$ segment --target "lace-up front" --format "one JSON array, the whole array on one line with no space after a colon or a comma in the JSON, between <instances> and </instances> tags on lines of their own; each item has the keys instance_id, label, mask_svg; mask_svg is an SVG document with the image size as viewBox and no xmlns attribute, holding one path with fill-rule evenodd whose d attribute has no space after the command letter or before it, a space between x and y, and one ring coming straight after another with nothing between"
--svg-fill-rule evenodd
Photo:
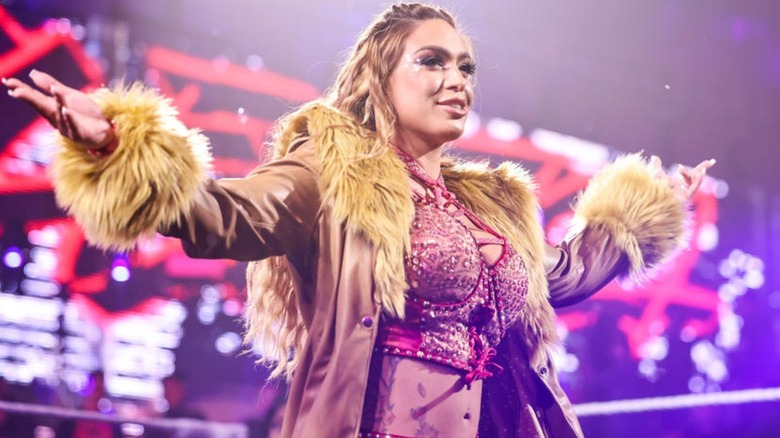
<instances>
[{"instance_id":1,"label":"lace-up front","mask_svg":"<svg viewBox=\"0 0 780 438\"><path fill-rule=\"evenodd\" d=\"M491 361L495 355L495 348L503 337L507 328L515 322L523 305L528 286L528 275L524 263L505 239L459 202L445 186L442 178L433 181L417 162L402 151L396 149L397 154L404 161L412 176L420 182L424 190L414 187L415 215L411 232L411 251L405 258L407 280L411 288L407 293L406 316L405 320L383 319L376 348L383 353L419 358L451 366L464 371L464 380L468 385L475 380L488 377L501 369ZM499 245L501 252L496 263L488 263L481 249L488 245Z\"/></svg>"}]
</instances>

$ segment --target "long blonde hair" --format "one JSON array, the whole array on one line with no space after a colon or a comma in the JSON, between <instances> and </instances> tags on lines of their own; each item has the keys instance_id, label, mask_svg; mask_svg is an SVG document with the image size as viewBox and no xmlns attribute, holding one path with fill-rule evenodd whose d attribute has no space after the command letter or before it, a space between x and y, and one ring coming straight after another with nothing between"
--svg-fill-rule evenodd
<instances>
[{"instance_id":1,"label":"long blonde hair","mask_svg":"<svg viewBox=\"0 0 780 438\"><path fill-rule=\"evenodd\" d=\"M396 113L389 100L387 86L388 80L403 51L406 37L424 20L442 19L457 29L454 17L441 8L415 3L400 3L392 6L376 18L372 24L365 28L349 56L342 66L328 94L328 101L336 108L352 115L365 127L377 134L375 148L386 147L396 123Z\"/></svg>"},{"instance_id":2,"label":"long blonde hair","mask_svg":"<svg viewBox=\"0 0 780 438\"><path fill-rule=\"evenodd\" d=\"M355 156L356 161L383 153L389 142L397 119L396 113L389 100L387 86L388 80L403 50L406 38L423 20L442 19L457 29L454 17L441 8L419 4L400 3L392 6L378 16L362 33L323 100L327 104L351 116L374 137L368 156ZM285 376L289 379L298 362L297 353L304 347L307 332L301 314L291 272L284 257L274 257L262 263L252 262L247 269L247 303L245 311L245 344L261 348L262 352L258 363L271 367L271 377ZM275 137L277 156L281 150L280 146L307 140L290 128L298 118L300 111L294 111L278 120Z\"/></svg>"}]
</instances>

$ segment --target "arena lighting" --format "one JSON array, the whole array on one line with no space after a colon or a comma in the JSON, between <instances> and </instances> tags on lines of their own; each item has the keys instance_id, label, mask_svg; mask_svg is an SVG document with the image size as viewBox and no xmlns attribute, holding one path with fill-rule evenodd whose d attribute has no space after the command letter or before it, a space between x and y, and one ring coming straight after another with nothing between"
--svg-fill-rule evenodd
<instances>
[{"instance_id":1,"label":"arena lighting","mask_svg":"<svg viewBox=\"0 0 780 438\"><path fill-rule=\"evenodd\" d=\"M157 316L152 320L139 316L126 318L113 324L110 330L112 336L118 341L129 344L136 344L150 347L174 349L178 347L182 332L179 327L180 321L165 321L163 317Z\"/></svg>"},{"instance_id":2,"label":"arena lighting","mask_svg":"<svg viewBox=\"0 0 780 438\"><path fill-rule=\"evenodd\" d=\"M63 359L65 365L72 368L82 370L90 370L98 368L100 364L97 359L93 356L86 355L82 353L70 353L66 352L61 355Z\"/></svg>"},{"instance_id":3,"label":"arena lighting","mask_svg":"<svg viewBox=\"0 0 780 438\"><path fill-rule=\"evenodd\" d=\"M210 325L214 323L216 319L216 309L212 306L206 305L202 305L199 303L197 311L197 315L198 319L202 324L206 325Z\"/></svg>"},{"instance_id":4,"label":"arena lighting","mask_svg":"<svg viewBox=\"0 0 780 438\"><path fill-rule=\"evenodd\" d=\"M236 317L240 316L243 308L242 302L236 299L231 298L224 301L222 305L222 311L226 316L231 317Z\"/></svg>"},{"instance_id":5,"label":"arena lighting","mask_svg":"<svg viewBox=\"0 0 780 438\"><path fill-rule=\"evenodd\" d=\"M254 71L258 71L264 67L264 63L263 58L258 55L254 54L248 56L245 63L246 67L250 70Z\"/></svg>"},{"instance_id":6,"label":"arena lighting","mask_svg":"<svg viewBox=\"0 0 780 438\"><path fill-rule=\"evenodd\" d=\"M222 354L226 356L231 356L241 347L242 343L241 336L234 332L225 332L216 339L215 344L215 348Z\"/></svg>"},{"instance_id":7,"label":"arena lighting","mask_svg":"<svg viewBox=\"0 0 780 438\"><path fill-rule=\"evenodd\" d=\"M216 285L206 284L201 289L201 296L197 303L197 317L200 322L205 325L212 325L216 320L216 316L220 310L220 301L223 294L223 289L221 285Z\"/></svg>"},{"instance_id":8,"label":"arena lighting","mask_svg":"<svg viewBox=\"0 0 780 438\"><path fill-rule=\"evenodd\" d=\"M487 131L490 136L496 139L509 142L518 139L522 134L522 128L520 124L514 121L498 118L493 118L488 121L486 128Z\"/></svg>"},{"instance_id":9,"label":"arena lighting","mask_svg":"<svg viewBox=\"0 0 780 438\"><path fill-rule=\"evenodd\" d=\"M22 337L22 331L15 327L0 326L0 342L4 341L14 343L19 341Z\"/></svg>"},{"instance_id":10,"label":"arena lighting","mask_svg":"<svg viewBox=\"0 0 780 438\"><path fill-rule=\"evenodd\" d=\"M113 267L111 271L111 275L113 280L117 282L125 282L129 280L131 275L130 274L130 270L125 266L119 265Z\"/></svg>"},{"instance_id":11,"label":"arena lighting","mask_svg":"<svg viewBox=\"0 0 780 438\"><path fill-rule=\"evenodd\" d=\"M650 359L642 359L638 365L638 370L648 381L655 382L658 377L658 368L657 364L654 360Z\"/></svg>"},{"instance_id":12,"label":"arena lighting","mask_svg":"<svg viewBox=\"0 0 780 438\"><path fill-rule=\"evenodd\" d=\"M86 341L98 342L102 337L102 332L97 326L88 323L83 319L77 304L72 301L70 301L65 304L63 314L63 323L69 335L73 336L75 340L81 337Z\"/></svg>"},{"instance_id":13,"label":"arena lighting","mask_svg":"<svg viewBox=\"0 0 780 438\"><path fill-rule=\"evenodd\" d=\"M107 365L106 368L117 373L130 376L131 375L144 381L164 375L169 369L169 364L175 363L175 356L173 352L168 350L152 347L148 347L136 345L123 345L111 347L111 358L106 360Z\"/></svg>"},{"instance_id":14,"label":"arena lighting","mask_svg":"<svg viewBox=\"0 0 780 438\"><path fill-rule=\"evenodd\" d=\"M163 391L161 383L146 379L116 375L106 379L106 388L110 394L120 394L131 397L149 399L160 397Z\"/></svg>"},{"instance_id":15,"label":"arena lighting","mask_svg":"<svg viewBox=\"0 0 780 438\"><path fill-rule=\"evenodd\" d=\"M658 336L653 338L643 345L641 353L642 357L658 361L665 359L668 353L669 345L668 339L662 336Z\"/></svg>"},{"instance_id":16,"label":"arena lighting","mask_svg":"<svg viewBox=\"0 0 780 438\"><path fill-rule=\"evenodd\" d=\"M713 188L713 194L719 199L723 199L728 195L729 191L729 186L727 182L722 180L715 180Z\"/></svg>"},{"instance_id":17,"label":"arena lighting","mask_svg":"<svg viewBox=\"0 0 780 438\"><path fill-rule=\"evenodd\" d=\"M3 263L8 267L12 269L18 268L22 265L23 261L23 256L22 252L19 248L15 246L11 246L5 251L3 258Z\"/></svg>"},{"instance_id":18,"label":"arena lighting","mask_svg":"<svg viewBox=\"0 0 780 438\"><path fill-rule=\"evenodd\" d=\"M18 324L23 326L45 330L55 330L59 328L57 320L63 309L63 303L58 299L55 300L32 297L18 296L4 293L0 293L0 319L5 323Z\"/></svg>"},{"instance_id":19,"label":"arena lighting","mask_svg":"<svg viewBox=\"0 0 780 438\"><path fill-rule=\"evenodd\" d=\"M126 282L131 278L131 273L129 267L129 263L126 256L121 255L117 255L112 263L111 274L112 279L117 282Z\"/></svg>"},{"instance_id":20,"label":"arena lighting","mask_svg":"<svg viewBox=\"0 0 780 438\"><path fill-rule=\"evenodd\" d=\"M572 167L576 170L588 174L592 174L603 167L609 160L611 155L609 148L605 145L549 130L543 129L536 129L531 132L529 139L541 150L555 154L564 156L570 159Z\"/></svg>"},{"instance_id":21,"label":"arena lighting","mask_svg":"<svg viewBox=\"0 0 780 438\"><path fill-rule=\"evenodd\" d=\"M719 240L719 231L716 225L711 223L701 224L701 228L696 239L696 244L699 250L703 252L711 251L717 247Z\"/></svg>"},{"instance_id":22,"label":"arena lighting","mask_svg":"<svg viewBox=\"0 0 780 438\"><path fill-rule=\"evenodd\" d=\"M144 435L145 429L143 425L134 423L126 423L121 425L121 430L124 435L130 437L141 437Z\"/></svg>"},{"instance_id":23,"label":"arena lighting","mask_svg":"<svg viewBox=\"0 0 780 438\"><path fill-rule=\"evenodd\" d=\"M692 394L662 397L647 398L576 404L574 408L577 415L581 417L630 413L683 409L705 406L728 405L773 401L780 401L780 387L700 394Z\"/></svg>"},{"instance_id":24,"label":"arena lighting","mask_svg":"<svg viewBox=\"0 0 780 438\"><path fill-rule=\"evenodd\" d=\"M60 285L50 281L31 279L26 279L21 282L20 287L25 294L32 296L50 298L59 295L61 289Z\"/></svg>"}]
</instances>

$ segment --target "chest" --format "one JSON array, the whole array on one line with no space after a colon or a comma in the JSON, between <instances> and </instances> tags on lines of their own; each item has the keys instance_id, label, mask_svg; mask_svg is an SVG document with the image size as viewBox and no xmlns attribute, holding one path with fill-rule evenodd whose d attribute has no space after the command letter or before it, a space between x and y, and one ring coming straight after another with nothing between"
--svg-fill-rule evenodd
<instances>
[{"instance_id":1,"label":"chest","mask_svg":"<svg viewBox=\"0 0 780 438\"><path fill-rule=\"evenodd\" d=\"M528 289L528 273L522 259L503 237L484 223L477 216L451 197L447 199L419 194L415 198L415 215L410 232L411 249L405 260L406 277L410 287L408 298L422 310L423 323L434 331L479 328L488 342L497 344L505 331L517 318L523 305Z\"/></svg>"}]
</instances>

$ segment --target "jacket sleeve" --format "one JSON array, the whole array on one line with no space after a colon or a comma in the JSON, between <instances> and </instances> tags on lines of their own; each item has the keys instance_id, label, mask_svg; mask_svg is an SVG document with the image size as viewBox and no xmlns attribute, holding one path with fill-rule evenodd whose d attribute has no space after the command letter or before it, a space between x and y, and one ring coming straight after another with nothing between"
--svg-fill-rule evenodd
<instances>
[{"instance_id":1,"label":"jacket sleeve","mask_svg":"<svg viewBox=\"0 0 780 438\"><path fill-rule=\"evenodd\" d=\"M295 261L304 256L319 213L319 196L316 172L309 165L305 156L311 151L294 152L288 157L259 167L246 178L210 181L199 189L188 212L179 222L160 232L166 235L180 238L188 256L200 258L227 258L245 261L257 260L276 255L286 255Z\"/></svg>"},{"instance_id":2,"label":"jacket sleeve","mask_svg":"<svg viewBox=\"0 0 780 438\"><path fill-rule=\"evenodd\" d=\"M257 168L248 178L213 180L209 177L211 162L208 141L196 130L186 128L177 118L176 110L167 99L138 84L127 88L113 90L101 89L92 95L108 118L115 122L119 144L116 150L107 157L95 157L85 152L82 146L63 137L59 138L63 146L55 156L50 169L57 201L81 226L88 240L100 248L116 250L131 250L139 238L150 237L159 231L182 239L186 253L199 257L220 257L248 260L291 252L310 231L319 207L317 179L306 152L291 153L289 157Z\"/></svg>"},{"instance_id":3,"label":"jacket sleeve","mask_svg":"<svg viewBox=\"0 0 780 438\"><path fill-rule=\"evenodd\" d=\"M623 156L596 174L575 204L572 226L566 238L556 247L546 247L545 262L551 302L555 307L571 305L586 299L616 277L636 283L646 280L685 243L688 225L684 201L678 198L666 180L656 177L640 154Z\"/></svg>"}]
</instances>

